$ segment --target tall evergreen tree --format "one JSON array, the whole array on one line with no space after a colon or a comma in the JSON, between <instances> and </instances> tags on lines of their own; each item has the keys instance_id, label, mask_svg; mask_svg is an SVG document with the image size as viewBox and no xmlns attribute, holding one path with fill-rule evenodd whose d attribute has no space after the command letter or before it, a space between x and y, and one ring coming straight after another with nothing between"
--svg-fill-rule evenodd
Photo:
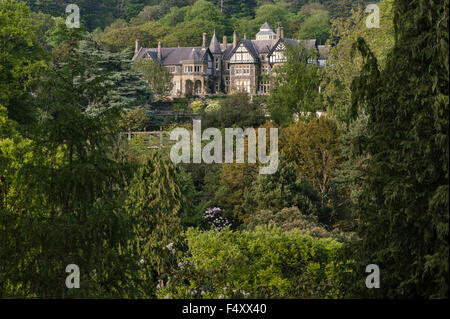
<instances>
[{"instance_id":1,"label":"tall evergreen tree","mask_svg":"<svg viewBox=\"0 0 450 319\"><path fill-rule=\"evenodd\" d=\"M130 187L130 193L126 204L129 215L135 219L136 246L137 252L142 260L142 266L144 290L150 295L154 295L157 280L167 280L168 273L175 264L182 244L182 236L181 215L183 199L182 188L178 168L168 160L163 158L160 153L153 153L138 171Z\"/></svg>"},{"instance_id":2,"label":"tall evergreen tree","mask_svg":"<svg viewBox=\"0 0 450 319\"><path fill-rule=\"evenodd\" d=\"M145 106L151 101L152 93L145 82L141 77L141 75L132 68L132 59L131 61L132 52L128 49L115 53L108 52L100 49L95 42L88 39L80 43L80 54L87 59L94 61L93 68L90 69L91 75L103 76L103 84L108 91L108 95L106 96L104 105L121 109L135 108L139 106Z\"/></svg>"},{"instance_id":3,"label":"tall evergreen tree","mask_svg":"<svg viewBox=\"0 0 450 319\"><path fill-rule=\"evenodd\" d=\"M117 138L117 129L118 112L116 107L103 107L107 93L102 76L92 76L89 71L94 63L79 54L73 42L66 59L51 67L41 80L41 89L37 91L36 106L40 108L40 117L35 129L30 131L32 142L27 152L21 151L22 144L18 144L14 152L10 150L2 153L13 155L0 179L8 181L0 225L6 236L0 247L0 256L3 268L0 274L0 282L8 281L6 287L1 287L0 295L7 297L24 297L63 298L68 296L79 297L113 297L134 295L134 290L127 290L136 271L131 271L140 261L130 253L128 243L133 237L130 219L123 208L124 186L128 176L128 167L115 159L113 145ZM66 275L65 270L68 264L77 264L80 269L80 289L67 290L65 283ZM100 110L92 113L85 112L88 108Z\"/></svg>"},{"instance_id":4,"label":"tall evergreen tree","mask_svg":"<svg viewBox=\"0 0 450 319\"><path fill-rule=\"evenodd\" d=\"M394 4L396 39L394 47L387 59L385 68L380 72L375 57L362 39L355 43L365 62L361 74L353 83L354 101L360 112L368 114L367 138L361 147L368 159L361 191L355 212L359 222L359 240L352 245L352 257L356 262L352 281L355 285L353 293L359 296L444 298L449 296L449 178L448 174L449 164L449 65L448 0L437 2L396 0ZM365 267L369 264L377 264L381 271L380 289L366 289L365 284Z\"/></svg>"}]
</instances>

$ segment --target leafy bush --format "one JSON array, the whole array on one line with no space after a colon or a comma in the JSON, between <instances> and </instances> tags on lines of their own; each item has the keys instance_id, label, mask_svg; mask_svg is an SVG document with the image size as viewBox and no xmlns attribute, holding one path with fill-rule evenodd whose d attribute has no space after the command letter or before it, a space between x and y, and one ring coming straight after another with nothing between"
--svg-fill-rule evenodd
<instances>
[{"instance_id":1,"label":"leafy bush","mask_svg":"<svg viewBox=\"0 0 450 319\"><path fill-rule=\"evenodd\" d=\"M244 204L245 214L239 217L245 222L247 217L257 211L268 209L274 211L279 211L286 207L296 206L303 215L317 216L320 223L329 224L329 208L322 204L320 196L310 183L297 172L293 164L287 162L281 157L277 173L270 175L260 175L245 194L245 200Z\"/></svg>"},{"instance_id":2,"label":"leafy bush","mask_svg":"<svg viewBox=\"0 0 450 319\"><path fill-rule=\"evenodd\" d=\"M202 110L203 109L205 105L204 102L197 100L198 101L193 101L190 106L190 107L194 112L198 112Z\"/></svg>"},{"instance_id":3,"label":"leafy bush","mask_svg":"<svg viewBox=\"0 0 450 319\"><path fill-rule=\"evenodd\" d=\"M171 277L166 286L157 292L158 298L335 298L340 296L339 283L336 279L339 265L336 256L342 244L332 239L319 239L303 234L299 230L283 231L279 228L273 227L268 228L259 227L251 231L234 232L227 228L219 232L213 230L204 232L190 228L186 234L189 248L188 253L179 263L176 272Z\"/></svg>"},{"instance_id":4,"label":"leafy bush","mask_svg":"<svg viewBox=\"0 0 450 319\"><path fill-rule=\"evenodd\" d=\"M263 124L265 121L264 113L261 105L250 100L250 96L245 92L235 92L230 94L224 99L219 102L220 107L211 107L207 112L203 112L202 117L202 124L206 127L228 128L233 127L258 127Z\"/></svg>"},{"instance_id":5,"label":"leafy bush","mask_svg":"<svg viewBox=\"0 0 450 319\"><path fill-rule=\"evenodd\" d=\"M219 111L221 107L220 101L216 100L212 100L214 101L209 102L206 108L205 107L205 112L208 113Z\"/></svg>"},{"instance_id":6,"label":"leafy bush","mask_svg":"<svg viewBox=\"0 0 450 319\"><path fill-rule=\"evenodd\" d=\"M285 208L278 212L276 212L269 210L262 210L256 213L250 215L244 227L247 229L253 229L258 226L267 225L273 225L279 227L285 231L289 231L295 229L299 230L303 233L318 238L328 238L330 237L342 242L343 241L348 241L352 233L346 233L335 230L331 231L327 230L324 225L321 225L318 221L317 216L311 215L303 215L298 208L294 206L295 207Z\"/></svg>"}]
</instances>

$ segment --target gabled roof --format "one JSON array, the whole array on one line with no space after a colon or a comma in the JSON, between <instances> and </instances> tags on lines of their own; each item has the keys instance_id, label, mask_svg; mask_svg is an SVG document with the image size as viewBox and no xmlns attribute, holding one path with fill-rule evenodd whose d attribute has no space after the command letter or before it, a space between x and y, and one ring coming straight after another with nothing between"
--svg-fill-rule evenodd
<instances>
[{"instance_id":1,"label":"gabled roof","mask_svg":"<svg viewBox=\"0 0 450 319\"><path fill-rule=\"evenodd\" d=\"M236 47L233 49L231 51L228 56L228 58L231 58L238 48L242 45L246 48L250 54L254 59L258 59L259 58L257 49L255 47L253 44L252 40L245 39L241 39L238 43Z\"/></svg>"},{"instance_id":2,"label":"gabled roof","mask_svg":"<svg viewBox=\"0 0 450 319\"><path fill-rule=\"evenodd\" d=\"M276 41L276 42L271 49L269 53L270 56L273 53L277 47L279 43L283 42L289 44L293 46L296 46L300 44L305 48L306 52L308 52L312 49L315 49L316 45L316 41L315 39L307 40L297 40L285 38L281 38Z\"/></svg>"},{"instance_id":3,"label":"gabled roof","mask_svg":"<svg viewBox=\"0 0 450 319\"><path fill-rule=\"evenodd\" d=\"M251 40L254 46L259 54L264 53L269 53L272 48L278 41L279 40Z\"/></svg>"},{"instance_id":4,"label":"gabled roof","mask_svg":"<svg viewBox=\"0 0 450 319\"><path fill-rule=\"evenodd\" d=\"M252 40L245 39L241 39L240 43L241 43L247 48L249 52L254 58L258 58L258 52L254 45ZM241 45L239 44L236 46L238 47Z\"/></svg>"},{"instance_id":5,"label":"gabled roof","mask_svg":"<svg viewBox=\"0 0 450 319\"><path fill-rule=\"evenodd\" d=\"M184 61L202 62L206 54L211 54L209 48L197 47L174 47L170 48L161 48L161 61L158 60L157 56L158 48L141 48L134 58L135 59L143 58L147 57L159 61L163 65L181 65L183 60Z\"/></svg>"},{"instance_id":6,"label":"gabled roof","mask_svg":"<svg viewBox=\"0 0 450 319\"><path fill-rule=\"evenodd\" d=\"M227 48L223 51L222 58L224 60L229 60L233 51L233 45L232 43L228 43L227 46Z\"/></svg>"},{"instance_id":7,"label":"gabled roof","mask_svg":"<svg viewBox=\"0 0 450 319\"><path fill-rule=\"evenodd\" d=\"M209 50L210 48L211 53L216 54L222 53L222 51L220 45L218 41L215 33L214 33L210 43Z\"/></svg>"}]
</instances>

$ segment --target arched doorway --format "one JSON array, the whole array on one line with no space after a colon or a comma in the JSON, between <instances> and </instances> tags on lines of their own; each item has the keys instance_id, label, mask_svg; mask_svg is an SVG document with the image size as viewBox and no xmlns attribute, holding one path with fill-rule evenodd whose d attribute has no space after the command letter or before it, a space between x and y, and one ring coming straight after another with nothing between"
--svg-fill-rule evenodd
<instances>
[{"instance_id":1,"label":"arched doorway","mask_svg":"<svg viewBox=\"0 0 450 319\"><path fill-rule=\"evenodd\" d=\"M193 95L193 88L194 86L192 81L190 80L186 80L185 85L185 94L188 95Z\"/></svg>"},{"instance_id":2,"label":"arched doorway","mask_svg":"<svg viewBox=\"0 0 450 319\"><path fill-rule=\"evenodd\" d=\"M194 91L196 95L201 95L202 93L202 82L200 80L196 80L195 82Z\"/></svg>"}]
</instances>

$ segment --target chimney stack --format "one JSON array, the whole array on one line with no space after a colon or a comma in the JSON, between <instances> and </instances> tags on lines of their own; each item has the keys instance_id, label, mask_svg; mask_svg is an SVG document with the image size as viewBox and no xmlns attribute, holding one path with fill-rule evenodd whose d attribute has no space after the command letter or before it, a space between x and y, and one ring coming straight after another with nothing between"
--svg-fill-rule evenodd
<instances>
[{"instance_id":1,"label":"chimney stack","mask_svg":"<svg viewBox=\"0 0 450 319\"><path fill-rule=\"evenodd\" d=\"M245 32L243 35L244 40L245 39L247 39L247 36Z\"/></svg>"},{"instance_id":2,"label":"chimney stack","mask_svg":"<svg viewBox=\"0 0 450 319\"><path fill-rule=\"evenodd\" d=\"M227 36L223 36L222 51L225 51L227 48L227 43L228 45L227 40Z\"/></svg>"},{"instance_id":3,"label":"chimney stack","mask_svg":"<svg viewBox=\"0 0 450 319\"><path fill-rule=\"evenodd\" d=\"M162 60L161 44L161 41L158 41L158 47L157 56L160 61Z\"/></svg>"},{"instance_id":4,"label":"chimney stack","mask_svg":"<svg viewBox=\"0 0 450 319\"><path fill-rule=\"evenodd\" d=\"M237 45L239 40L238 39L238 35L237 31L234 31L233 36L233 50Z\"/></svg>"},{"instance_id":5,"label":"chimney stack","mask_svg":"<svg viewBox=\"0 0 450 319\"><path fill-rule=\"evenodd\" d=\"M277 39L284 38L284 31L283 27L279 26L277 29L277 31L276 35Z\"/></svg>"},{"instance_id":6,"label":"chimney stack","mask_svg":"<svg viewBox=\"0 0 450 319\"><path fill-rule=\"evenodd\" d=\"M207 33L203 33L203 38L202 47L205 48L207 47Z\"/></svg>"},{"instance_id":7,"label":"chimney stack","mask_svg":"<svg viewBox=\"0 0 450 319\"><path fill-rule=\"evenodd\" d=\"M138 51L140 50L140 40L138 39L136 39L135 46L135 54L139 52Z\"/></svg>"}]
</instances>

